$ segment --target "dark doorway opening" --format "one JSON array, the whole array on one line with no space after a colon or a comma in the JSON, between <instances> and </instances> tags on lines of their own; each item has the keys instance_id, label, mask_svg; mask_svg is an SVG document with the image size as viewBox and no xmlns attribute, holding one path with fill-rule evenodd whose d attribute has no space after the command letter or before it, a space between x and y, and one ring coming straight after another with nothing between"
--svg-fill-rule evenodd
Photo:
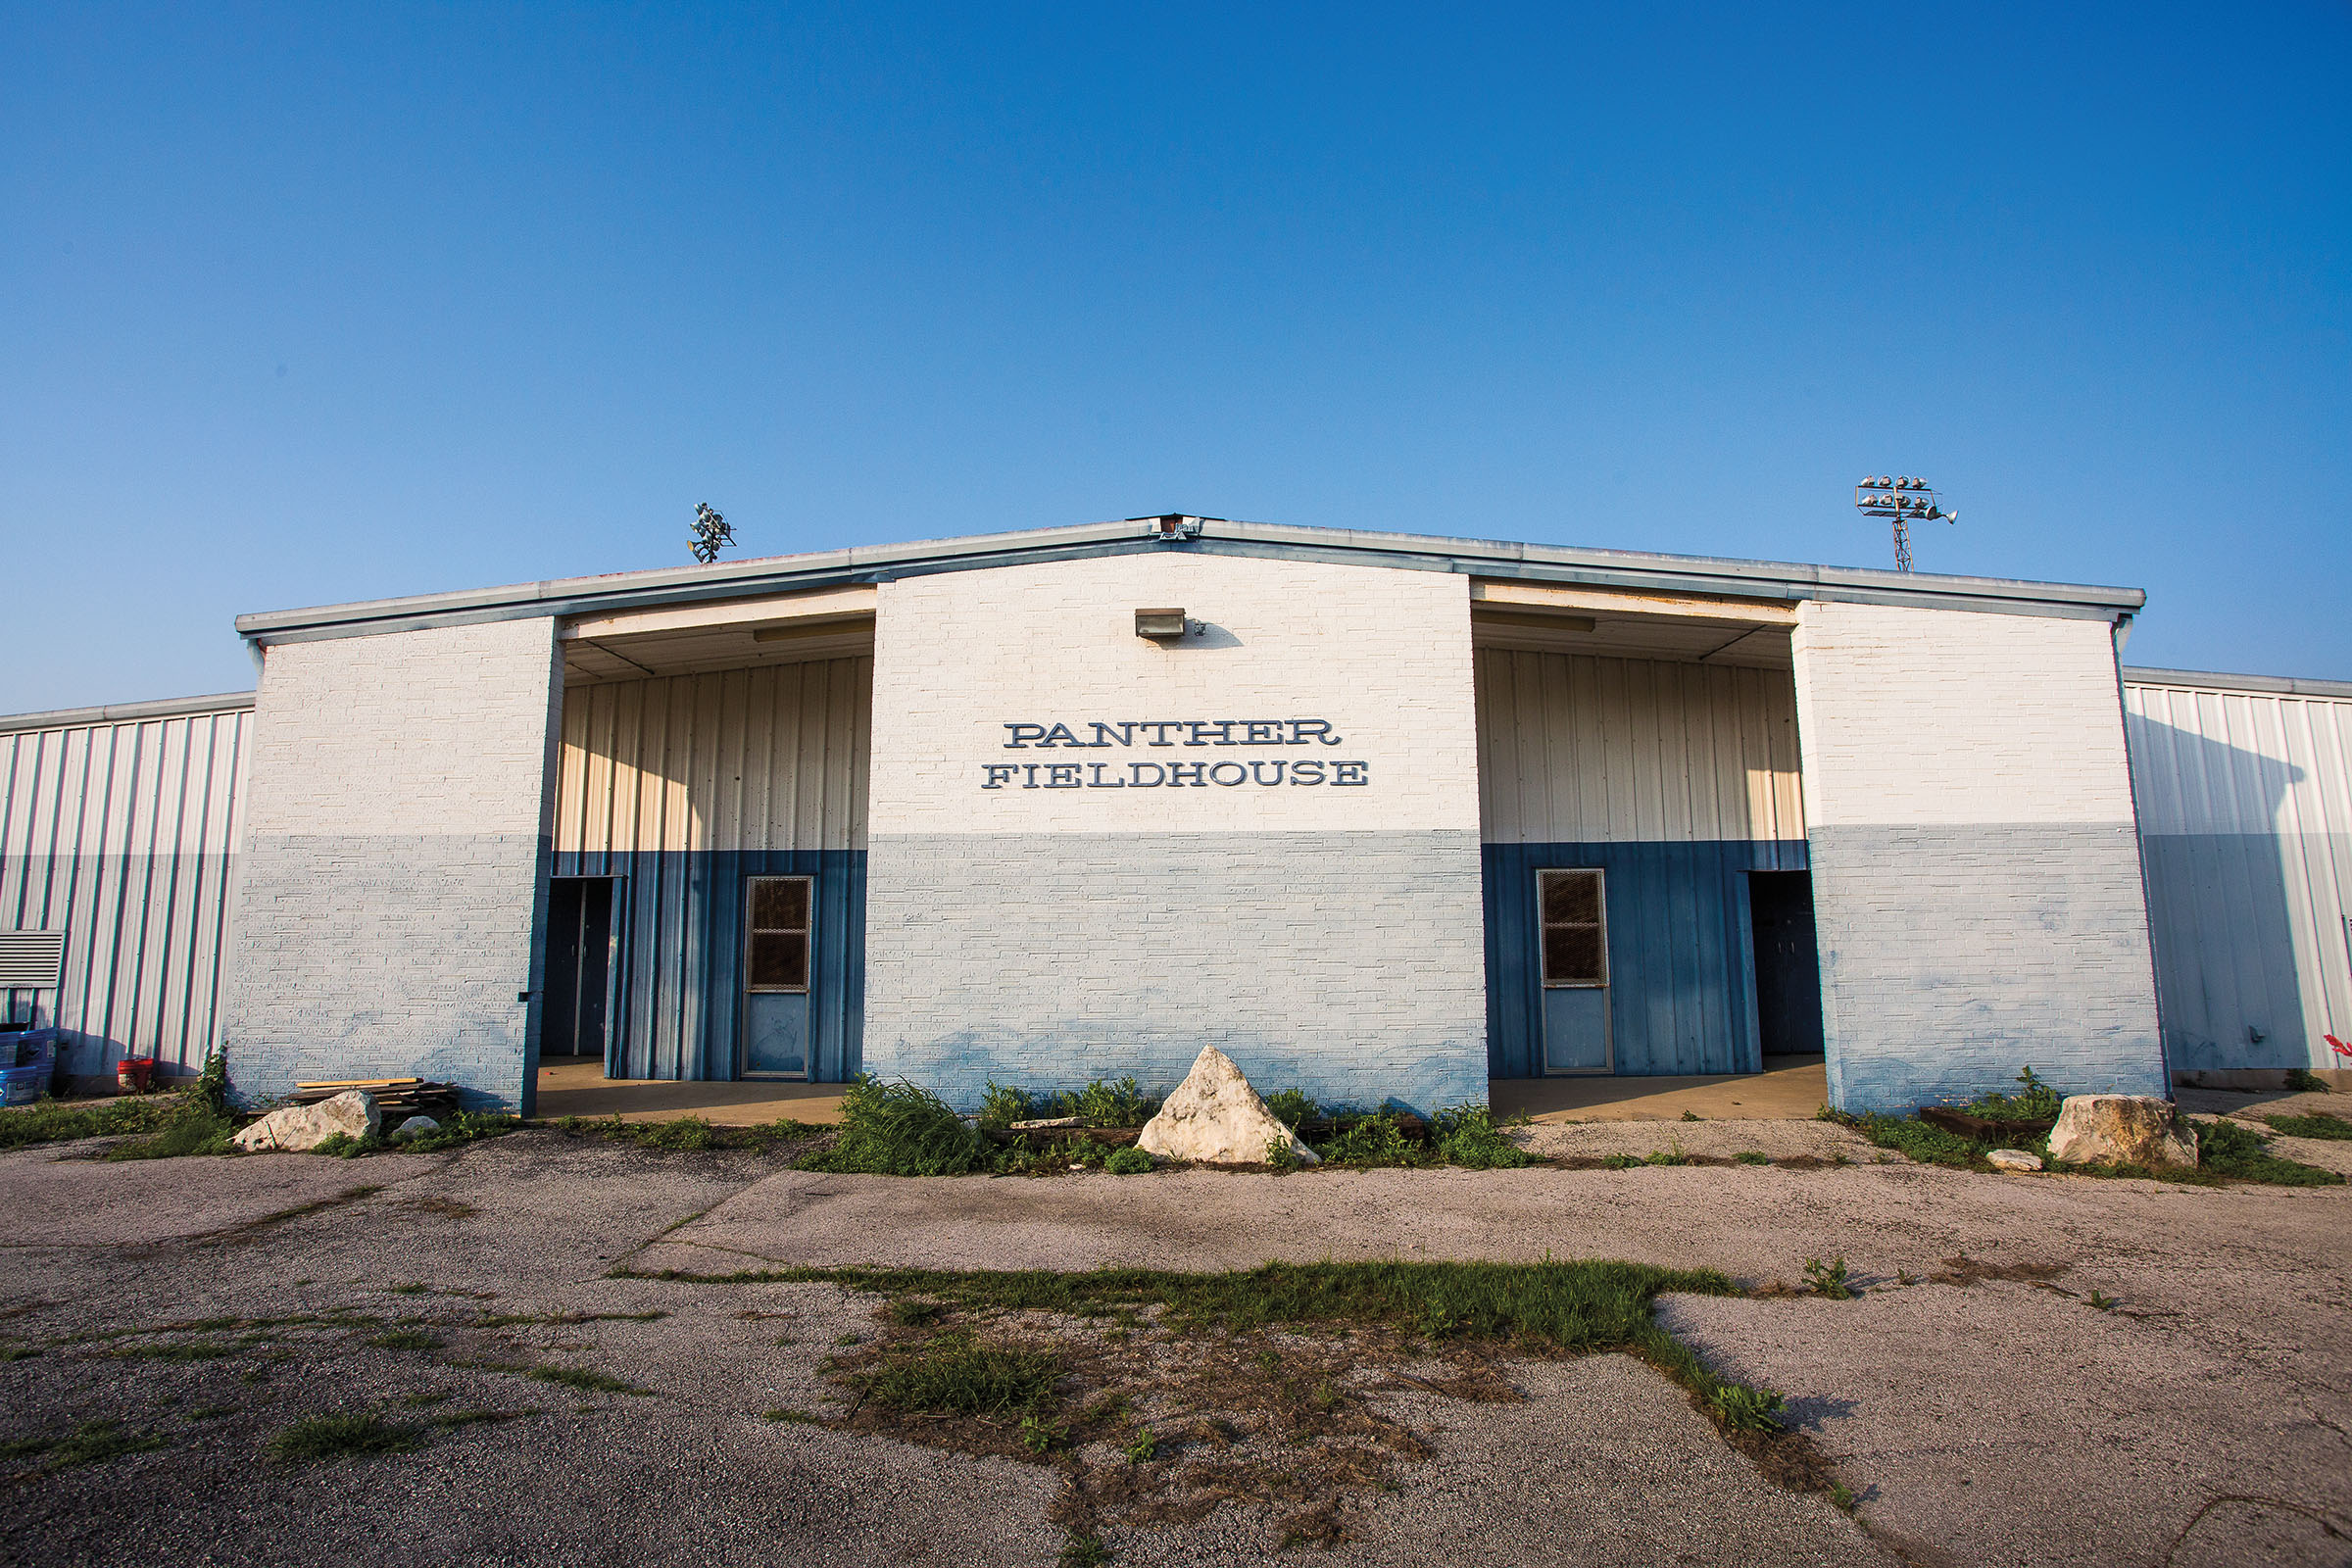
<instances>
[{"instance_id":1,"label":"dark doorway opening","mask_svg":"<svg viewBox=\"0 0 2352 1568\"><path fill-rule=\"evenodd\" d=\"M1756 996L1762 1054L1820 1054L1825 1050L1815 920L1809 871L1749 872Z\"/></svg>"},{"instance_id":2,"label":"dark doorway opening","mask_svg":"<svg viewBox=\"0 0 2352 1568\"><path fill-rule=\"evenodd\" d=\"M606 1054L612 922L613 879L607 877L557 877L551 881L546 1004L542 1026L541 1056L604 1059Z\"/></svg>"}]
</instances>

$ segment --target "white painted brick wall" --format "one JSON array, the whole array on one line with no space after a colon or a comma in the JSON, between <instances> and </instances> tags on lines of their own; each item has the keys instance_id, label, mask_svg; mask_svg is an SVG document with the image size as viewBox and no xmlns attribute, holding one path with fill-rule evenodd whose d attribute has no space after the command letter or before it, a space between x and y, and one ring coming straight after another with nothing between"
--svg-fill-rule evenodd
<instances>
[{"instance_id":1,"label":"white painted brick wall","mask_svg":"<svg viewBox=\"0 0 2352 1568\"><path fill-rule=\"evenodd\" d=\"M2112 632L2102 621L1807 601L1802 607L1792 646L1801 702L1800 737L1807 820L1813 825L2013 822L2132 822L2132 810Z\"/></svg>"},{"instance_id":2,"label":"white painted brick wall","mask_svg":"<svg viewBox=\"0 0 2352 1568\"><path fill-rule=\"evenodd\" d=\"M2026 1064L2066 1092L2166 1093L2113 636L2103 621L1806 602L1793 642L1832 1100L1850 1109L1899 1109L2003 1087Z\"/></svg>"},{"instance_id":3,"label":"white painted brick wall","mask_svg":"<svg viewBox=\"0 0 2352 1568\"><path fill-rule=\"evenodd\" d=\"M283 645L268 651L259 689L234 968L224 1032L232 1080L242 1095L275 1095L301 1079L416 1075L458 1082L510 1107L524 1102L527 1008L516 997L536 985L532 946L547 825L561 676L549 618Z\"/></svg>"},{"instance_id":4,"label":"white painted brick wall","mask_svg":"<svg viewBox=\"0 0 2352 1568\"><path fill-rule=\"evenodd\" d=\"M881 585L878 616L869 830L874 834L1477 829L1476 735L1466 579L1452 574L1193 554L1174 547L1154 553L915 577ZM1368 785L982 790L983 763L1273 760L1307 757L1367 761ZM1068 722L1086 739L1090 720L1328 718L1344 740L1338 747L1147 747L1049 751L1005 749L1008 721ZM1134 634L1135 610L1178 606L1210 628L1208 636L1166 648Z\"/></svg>"}]
</instances>

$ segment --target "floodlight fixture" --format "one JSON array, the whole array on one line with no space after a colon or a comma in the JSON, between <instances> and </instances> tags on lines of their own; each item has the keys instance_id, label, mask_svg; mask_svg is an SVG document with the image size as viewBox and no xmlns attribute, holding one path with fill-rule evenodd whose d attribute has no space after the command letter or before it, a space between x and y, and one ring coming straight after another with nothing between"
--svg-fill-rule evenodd
<instances>
[{"instance_id":1,"label":"floodlight fixture","mask_svg":"<svg viewBox=\"0 0 2352 1568\"><path fill-rule=\"evenodd\" d=\"M1898 572L1909 573L1914 569L1909 531L1910 522L1941 519L1956 522L1956 513L1942 510L1938 496L1924 477L1909 475L1880 475L1864 477L1855 487L1854 505L1863 514L1890 519Z\"/></svg>"}]
</instances>

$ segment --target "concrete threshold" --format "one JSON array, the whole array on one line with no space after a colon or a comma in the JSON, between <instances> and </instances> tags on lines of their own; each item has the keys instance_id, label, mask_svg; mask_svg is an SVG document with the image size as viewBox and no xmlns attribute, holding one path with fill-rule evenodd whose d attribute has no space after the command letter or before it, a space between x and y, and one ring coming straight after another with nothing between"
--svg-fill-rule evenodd
<instances>
[{"instance_id":1,"label":"concrete threshold","mask_svg":"<svg viewBox=\"0 0 2352 1568\"><path fill-rule=\"evenodd\" d=\"M1726 1075L1651 1076L1599 1075L1490 1081L1491 1103L1497 1118L1526 1114L1539 1123L1608 1120L1675 1121L1687 1112L1707 1119L1810 1119L1827 1100L1826 1065L1821 1056L1766 1056L1760 1073Z\"/></svg>"},{"instance_id":2,"label":"concrete threshold","mask_svg":"<svg viewBox=\"0 0 2352 1568\"><path fill-rule=\"evenodd\" d=\"M718 1081L626 1080L606 1078L601 1062L557 1060L542 1062L537 1085L536 1114L545 1120L571 1116L602 1120L617 1115L624 1121L667 1121L692 1114L718 1126L754 1126L789 1117L808 1123L838 1123L844 1085L771 1080Z\"/></svg>"}]
</instances>

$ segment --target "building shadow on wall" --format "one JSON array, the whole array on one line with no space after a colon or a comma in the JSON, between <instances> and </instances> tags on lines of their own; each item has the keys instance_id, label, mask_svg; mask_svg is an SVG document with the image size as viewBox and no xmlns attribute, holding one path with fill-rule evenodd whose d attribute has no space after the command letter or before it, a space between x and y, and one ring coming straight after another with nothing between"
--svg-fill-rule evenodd
<instances>
[{"instance_id":1,"label":"building shadow on wall","mask_svg":"<svg viewBox=\"0 0 2352 1568\"><path fill-rule=\"evenodd\" d=\"M2289 848L2279 830L2279 815L2289 791L2305 774L2293 763L2141 715L2128 717L2167 1066L2175 1071L2310 1066L2311 1058L2285 862Z\"/></svg>"}]
</instances>

